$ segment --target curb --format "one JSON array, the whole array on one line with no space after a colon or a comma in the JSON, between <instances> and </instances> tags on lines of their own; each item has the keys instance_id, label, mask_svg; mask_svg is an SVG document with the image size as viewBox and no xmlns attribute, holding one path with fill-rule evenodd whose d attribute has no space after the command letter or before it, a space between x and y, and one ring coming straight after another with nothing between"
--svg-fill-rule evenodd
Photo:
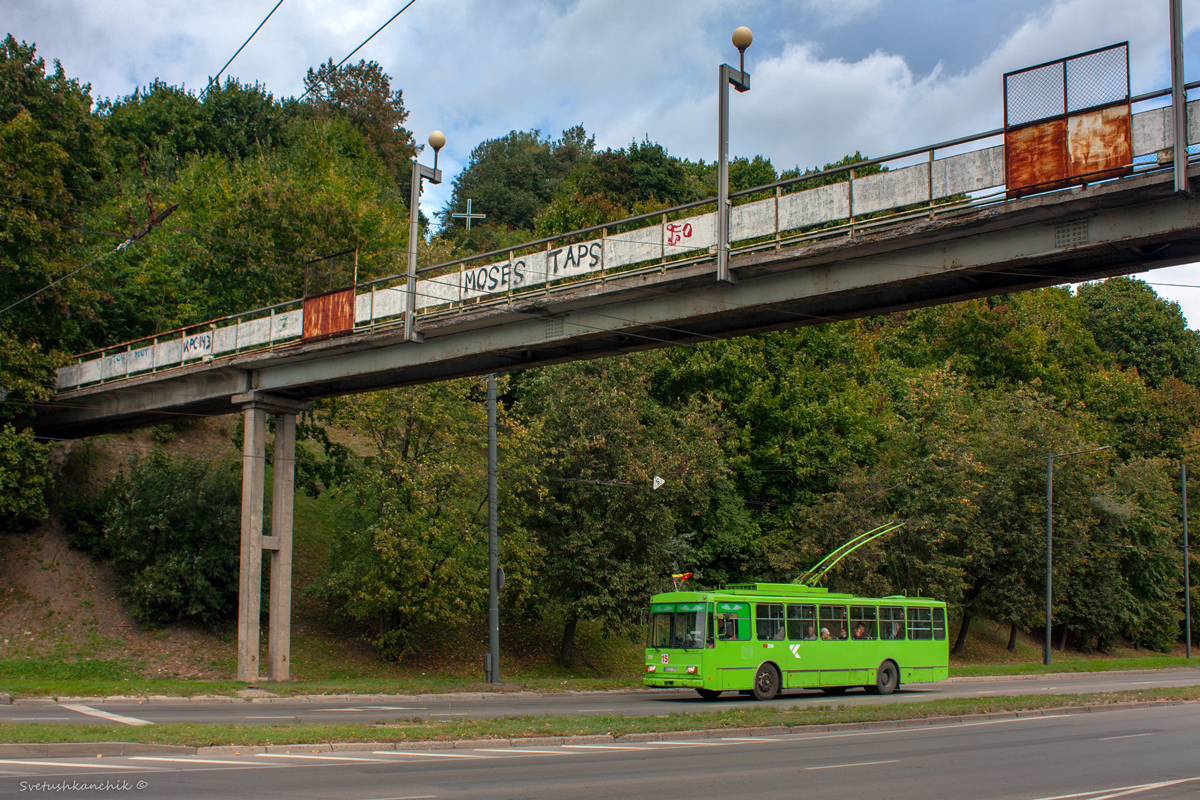
<instances>
[{"instance_id":1,"label":"curb","mask_svg":"<svg viewBox=\"0 0 1200 800\"><path fill-rule=\"evenodd\" d=\"M188 746L119 742L96 742L94 743L48 743L26 744L0 744L0 759L28 756L43 757L90 757L148 755L196 755L197 748Z\"/></svg>"}]
</instances>

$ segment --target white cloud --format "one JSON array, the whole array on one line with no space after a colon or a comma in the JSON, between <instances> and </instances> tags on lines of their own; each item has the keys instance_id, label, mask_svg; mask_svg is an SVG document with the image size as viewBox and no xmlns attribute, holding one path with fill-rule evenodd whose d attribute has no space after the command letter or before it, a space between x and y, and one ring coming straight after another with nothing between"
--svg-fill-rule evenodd
<instances>
[{"instance_id":1,"label":"white cloud","mask_svg":"<svg viewBox=\"0 0 1200 800\"><path fill-rule=\"evenodd\" d=\"M816 17L821 25L829 27L843 25L853 22L860 22L875 15L877 11L889 1L887 0L803 0L802 6Z\"/></svg>"}]
</instances>

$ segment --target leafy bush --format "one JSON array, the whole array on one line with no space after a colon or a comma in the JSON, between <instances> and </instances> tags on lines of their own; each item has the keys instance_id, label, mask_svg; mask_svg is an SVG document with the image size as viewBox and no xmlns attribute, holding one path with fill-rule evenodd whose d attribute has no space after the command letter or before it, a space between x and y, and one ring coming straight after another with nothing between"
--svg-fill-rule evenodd
<instances>
[{"instance_id":1,"label":"leafy bush","mask_svg":"<svg viewBox=\"0 0 1200 800\"><path fill-rule=\"evenodd\" d=\"M36 442L31 432L27 430L18 432L12 425L5 423L0 430L0 533L21 533L46 516L46 508L44 491L48 482L47 462L50 446Z\"/></svg>"},{"instance_id":2,"label":"leafy bush","mask_svg":"<svg viewBox=\"0 0 1200 800\"><path fill-rule=\"evenodd\" d=\"M114 477L106 493L110 501L105 514L104 531L109 554L121 578L121 591L134 617L147 626L160 626L190 616L210 626L232 616L237 604L240 530L240 483L232 464L209 463L187 458L173 460L156 452L145 458L135 458Z\"/></svg>"}]
</instances>

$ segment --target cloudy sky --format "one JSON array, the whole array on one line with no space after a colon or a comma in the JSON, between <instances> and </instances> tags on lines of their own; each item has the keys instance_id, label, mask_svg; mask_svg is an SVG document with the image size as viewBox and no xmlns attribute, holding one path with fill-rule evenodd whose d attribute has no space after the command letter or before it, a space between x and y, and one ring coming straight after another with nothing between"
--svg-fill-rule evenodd
<instances>
[{"instance_id":1,"label":"cloudy sky","mask_svg":"<svg viewBox=\"0 0 1200 800\"><path fill-rule=\"evenodd\" d=\"M746 59L753 89L731 100L731 154L768 156L778 168L821 165L856 150L875 157L1001 126L1003 72L1128 39L1134 94L1169 86L1168 0L417 0L354 57L378 60L404 94L410 127L422 142L435 127L448 135L440 165L452 178L481 140L535 128L554 136L574 124L583 124L601 147L619 147L647 136L678 156L712 161L716 155L716 71L721 62L737 63L729 35L737 25L749 25L756 37ZM278 0L4 0L4 28L19 39L35 43L46 60L60 59L67 73L91 84L94 98L123 96L155 79L202 89ZM408 0L286 0L224 74L262 84L277 96L299 95L305 70L329 59L340 61ZM1162 294L1180 302L1192 327L1200 327L1200 265L1144 275ZM1185 0L1187 80L1200 79L1200 0ZM422 203L428 214L445 204L448 185L428 189Z\"/></svg>"}]
</instances>

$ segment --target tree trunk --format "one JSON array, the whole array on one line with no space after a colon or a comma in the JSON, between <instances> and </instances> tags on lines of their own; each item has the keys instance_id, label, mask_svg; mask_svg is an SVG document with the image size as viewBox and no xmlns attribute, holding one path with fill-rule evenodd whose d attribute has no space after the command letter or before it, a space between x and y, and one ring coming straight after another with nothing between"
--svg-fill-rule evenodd
<instances>
[{"instance_id":1,"label":"tree trunk","mask_svg":"<svg viewBox=\"0 0 1200 800\"><path fill-rule=\"evenodd\" d=\"M972 619L972 615L968 612L964 611L963 617L952 651L956 655L960 655L964 646Z\"/></svg>"},{"instance_id":2,"label":"tree trunk","mask_svg":"<svg viewBox=\"0 0 1200 800\"><path fill-rule=\"evenodd\" d=\"M1060 639L1059 648L1060 652L1064 652L1066 644L1067 638L1068 629L1066 625L1063 625L1062 629L1062 633Z\"/></svg>"},{"instance_id":3,"label":"tree trunk","mask_svg":"<svg viewBox=\"0 0 1200 800\"><path fill-rule=\"evenodd\" d=\"M1011 623L1010 634L1007 646L1007 650L1011 652L1015 651L1017 642L1018 628L1017 623Z\"/></svg>"},{"instance_id":4,"label":"tree trunk","mask_svg":"<svg viewBox=\"0 0 1200 800\"><path fill-rule=\"evenodd\" d=\"M559 662L561 666L568 667L572 666L573 662L573 647L575 634L578 620L578 616L572 616L567 621L565 625L561 646Z\"/></svg>"}]
</instances>

